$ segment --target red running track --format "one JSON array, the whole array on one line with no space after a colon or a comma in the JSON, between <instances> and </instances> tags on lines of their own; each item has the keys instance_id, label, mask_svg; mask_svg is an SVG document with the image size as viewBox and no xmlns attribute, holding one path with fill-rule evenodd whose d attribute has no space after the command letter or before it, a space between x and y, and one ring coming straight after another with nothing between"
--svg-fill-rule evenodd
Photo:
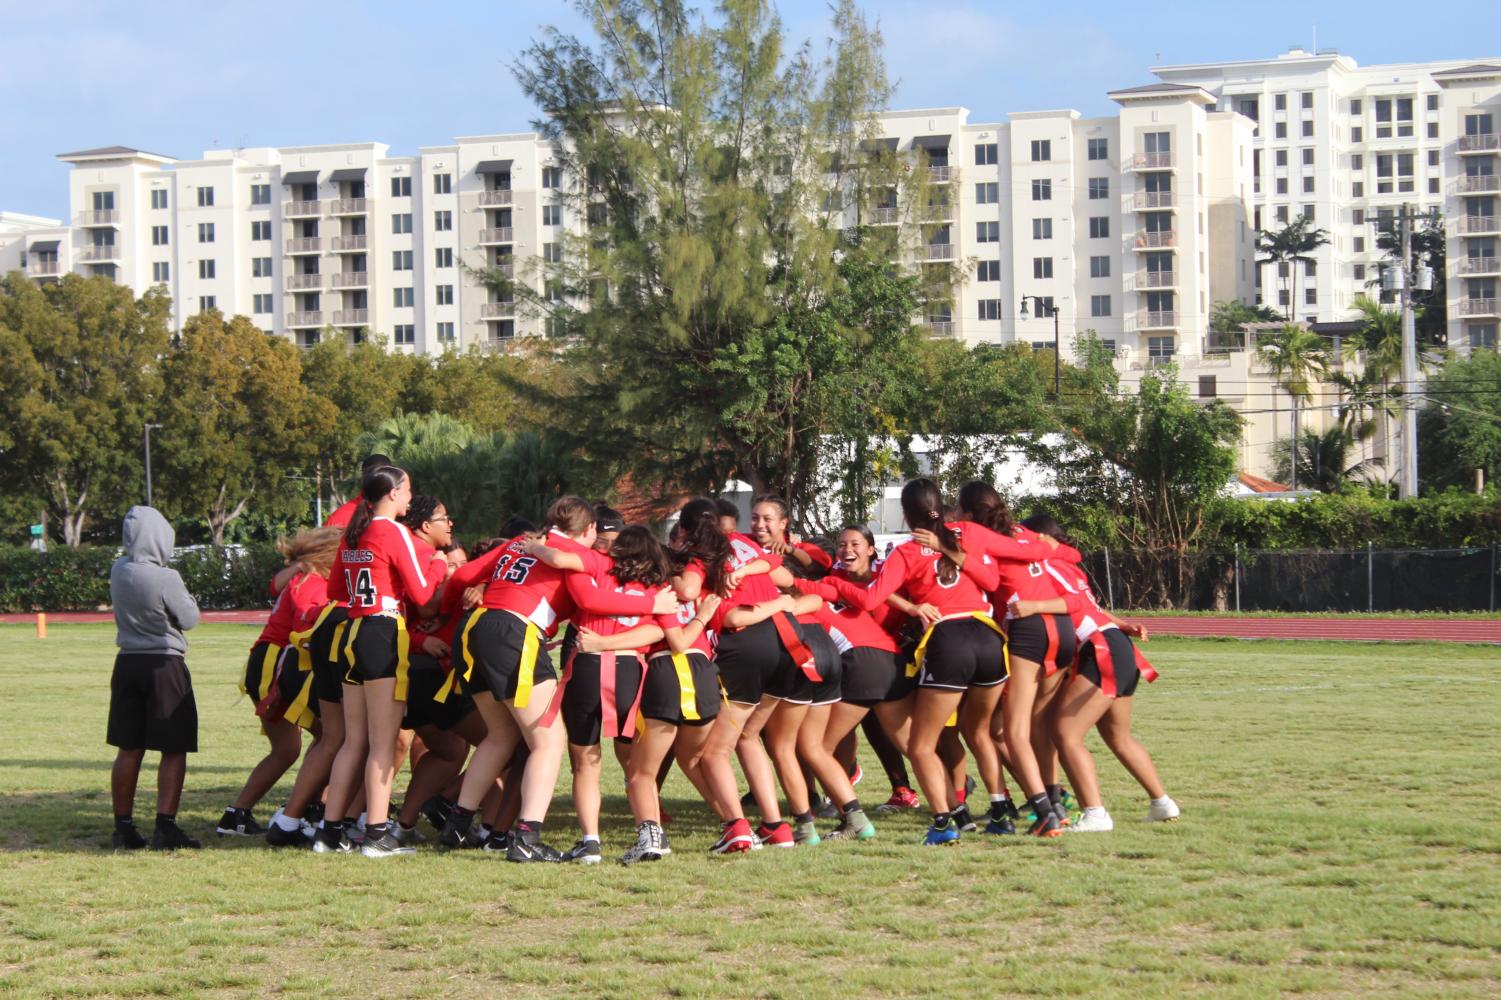
<instances>
[{"instance_id":1,"label":"red running track","mask_svg":"<svg viewBox=\"0 0 1501 1000\"><path fill-rule=\"evenodd\" d=\"M1430 619L1349 617L1339 615L1324 617L1180 616L1152 616L1141 619L1152 635L1196 637L1378 641L1444 641L1501 644L1501 619ZM207 611L202 614L204 622L261 625L267 620L267 610L246 611ZM58 612L47 614L48 624L105 623L114 621L110 612ZM0 624L28 624L34 622L35 614L0 614Z\"/></svg>"}]
</instances>

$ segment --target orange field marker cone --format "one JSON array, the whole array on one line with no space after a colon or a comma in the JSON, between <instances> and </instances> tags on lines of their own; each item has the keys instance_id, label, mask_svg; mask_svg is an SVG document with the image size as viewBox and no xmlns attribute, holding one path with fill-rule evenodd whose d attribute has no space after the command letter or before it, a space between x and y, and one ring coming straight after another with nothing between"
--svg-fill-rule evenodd
<instances>
[{"instance_id":1,"label":"orange field marker cone","mask_svg":"<svg viewBox=\"0 0 1501 1000\"><path fill-rule=\"evenodd\" d=\"M36 639L45 639L47 635L46 617L45 613L38 613L36 617Z\"/></svg>"}]
</instances>

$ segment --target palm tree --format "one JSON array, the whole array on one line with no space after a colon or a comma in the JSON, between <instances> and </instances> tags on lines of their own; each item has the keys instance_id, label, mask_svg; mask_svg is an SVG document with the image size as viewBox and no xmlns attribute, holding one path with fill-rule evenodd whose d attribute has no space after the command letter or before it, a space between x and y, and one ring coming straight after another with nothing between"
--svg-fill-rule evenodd
<instances>
[{"instance_id":1,"label":"palm tree","mask_svg":"<svg viewBox=\"0 0 1501 1000\"><path fill-rule=\"evenodd\" d=\"M1298 408L1300 401L1311 398L1311 384L1326 373L1328 366L1326 348L1322 338L1305 327L1290 322L1279 331L1262 339L1257 349L1258 358L1277 382L1289 395L1291 400L1292 440L1297 442L1299 434ZM1293 487L1297 486L1297 464L1292 463Z\"/></svg>"},{"instance_id":2,"label":"palm tree","mask_svg":"<svg viewBox=\"0 0 1501 1000\"><path fill-rule=\"evenodd\" d=\"M1302 432L1292 453L1279 456L1274 465L1274 476L1290 476L1294 482L1301 481L1322 492L1334 492L1345 482L1365 476L1372 466L1379 463L1372 460L1352 460L1351 452L1355 443L1347 428L1341 425L1334 425L1321 433L1311 429Z\"/></svg>"},{"instance_id":3,"label":"palm tree","mask_svg":"<svg viewBox=\"0 0 1501 1000\"><path fill-rule=\"evenodd\" d=\"M1293 317L1292 309L1296 306L1297 264L1313 261L1313 251L1330 242L1328 231L1314 228L1306 216L1300 215L1276 232L1260 230L1257 239L1258 264L1291 264L1291 294L1285 315L1290 322Z\"/></svg>"}]
</instances>

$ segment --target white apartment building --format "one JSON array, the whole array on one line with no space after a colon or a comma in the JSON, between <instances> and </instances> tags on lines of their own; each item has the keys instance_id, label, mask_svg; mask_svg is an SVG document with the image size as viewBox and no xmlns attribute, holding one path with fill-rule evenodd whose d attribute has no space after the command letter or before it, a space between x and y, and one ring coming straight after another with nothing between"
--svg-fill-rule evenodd
<instances>
[{"instance_id":1,"label":"white apartment building","mask_svg":"<svg viewBox=\"0 0 1501 1000\"><path fill-rule=\"evenodd\" d=\"M49 255L44 247L29 238L37 232L54 232L62 225L60 220L18 213L0 211L0 275L23 269L36 278L56 275L61 270L55 247ZM28 247L32 248L31 267L28 267Z\"/></svg>"}]
</instances>

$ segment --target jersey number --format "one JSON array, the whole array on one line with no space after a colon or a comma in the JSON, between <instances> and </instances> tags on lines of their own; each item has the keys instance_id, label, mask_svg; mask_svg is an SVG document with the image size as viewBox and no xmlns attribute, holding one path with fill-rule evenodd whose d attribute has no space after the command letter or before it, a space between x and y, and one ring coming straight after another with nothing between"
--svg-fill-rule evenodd
<instances>
[{"instance_id":1,"label":"jersey number","mask_svg":"<svg viewBox=\"0 0 1501 1000\"><path fill-rule=\"evenodd\" d=\"M512 563L513 555L507 554L498 561L492 579L501 579L514 584L522 584L526 579L530 570L538 561L532 557L521 557Z\"/></svg>"},{"instance_id":2,"label":"jersey number","mask_svg":"<svg viewBox=\"0 0 1501 1000\"><path fill-rule=\"evenodd\" d=\"M361 607L371 607L375 606L378 594L372 583L371 574L369 568L362 568L353 577L348 569L344 570L346 588L352 602Z\"/></svg>"}]
</instances>

